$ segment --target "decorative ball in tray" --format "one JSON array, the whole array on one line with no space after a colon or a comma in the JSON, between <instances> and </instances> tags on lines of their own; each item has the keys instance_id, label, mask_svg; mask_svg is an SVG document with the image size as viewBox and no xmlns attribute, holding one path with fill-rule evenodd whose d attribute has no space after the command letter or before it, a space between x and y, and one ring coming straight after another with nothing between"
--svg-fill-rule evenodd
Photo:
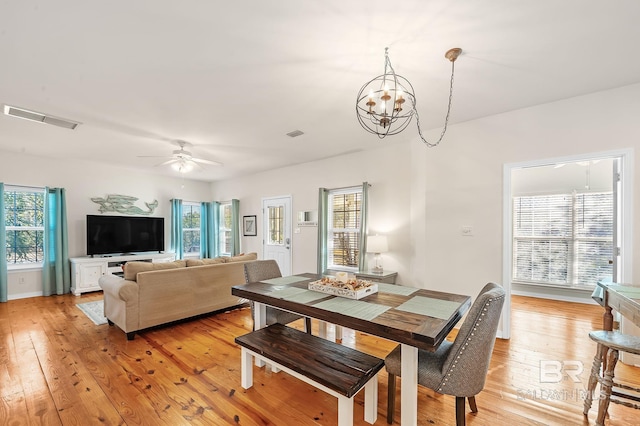
<instances>
[{"instance_id":1,"label":"decorative ball in tray","mask_svg":"<svg viewBox=\"0 0 640 426\"><path fill-rule=\"evenodd\" d=\"M326 276L319 280L308 283L308 289L311 290L342 297L353 299L359 299L378 292L378 288L377 284L364 280L354 278L348 279L343 278L339 279L331 276Z\"/></svg>"}]
</instances>

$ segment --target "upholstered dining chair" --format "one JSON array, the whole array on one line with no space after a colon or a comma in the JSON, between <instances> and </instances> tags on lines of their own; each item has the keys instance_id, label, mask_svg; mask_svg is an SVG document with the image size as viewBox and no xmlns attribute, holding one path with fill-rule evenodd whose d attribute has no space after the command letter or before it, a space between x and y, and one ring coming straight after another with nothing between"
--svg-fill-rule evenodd
<instances>
[{"instance_id":1,"label":"upholstered dining chair","mask_svg":"<svg viewBox=\"0 0 640 426\"><path fill-rule=\"evenodd\" d=\"M443 394L456 396L456 426L465 426L465 399L468 399L471 411L478 412L475 397L484 386L497 331L498 324L504 302L505 292L501 286L490 282L481 291L471 307L454 341L444 341L435 352L418 350L418 383ZM393 424L395 405L396 377L401 373L401 346L397 346L385 359L385 366L388 373L388 400L387 423Z\"/></svg>"},{"instance_id":2,"label":"upholstered dining chair","mask_svg":"<svg viewBox=\"0 0 640 426\"><path fill-rule=\"evenodd\" d=\"M282 277L278 264L274 259L268 260L260 260L245 263L244 268L246 283L256 282L276 278ZM266 306L266 324L270 325L275 323L286 324L290 323L302 318L305 318L305 331L311 335L311 319L273 307ZM251 311L254 322L254 331L255 329L255 320L254 303L251 301Z\"/></svg>"}]
</instances>

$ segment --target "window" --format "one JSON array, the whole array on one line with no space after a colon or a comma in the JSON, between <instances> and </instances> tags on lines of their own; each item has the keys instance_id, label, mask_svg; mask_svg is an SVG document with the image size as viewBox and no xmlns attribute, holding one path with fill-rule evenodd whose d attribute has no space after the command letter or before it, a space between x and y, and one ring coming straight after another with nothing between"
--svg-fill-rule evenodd
<instances>
[{"instance_id":1,"label":"window","mask_svg":"<svg viewBox=\"0 0 640 426\"><path fill-rule=\"evenodd\" d=\"M269 245L284 245L284 234L285 212L283 204L276 206L269 206L268 211L268 221L269 219L268 229L269 231L267 236Z\"/></svg>"},{"instance_id":2,"label":"window","mask_svg":"<svg viewBox=\"0 0 640 426\"><path fill-rule=\"evenodd\" d=\"M613 192L581 193L513 197L513 276L515 281L529 283L547 284L575 288L593 288L598 280L612 277L613 235Z\"/></svg>"},{"instance_id":3,"label":"window","mask_svg":"<svg viewBox=\"0 0 640 426\"><path fill-rule=\"evenodd\" d=\"M362 209L362 188L357 186L352 188L329 191L328 202L328 237L327 246L329 255L327 261L328 269L344 269L357 271L359 267L359 256L360 228Z\"/></svg>"},{"instance_id":4,"label":"window","mask_svg":"<svg viewBox=\"0 0 640 426\"><path fill-rule=\"evenodd\" d=\"M229 203L220 203L220 214L219 237L219 251L220 255L225 256L230 256L232 251L231 245L232 243L232 205L229 201Z\"/></svg>"},{"instance_id":5,"label":"window","mask_svg":"<svg viewBox=\"0 0 640 426\"><path fill-rule=\"evenodd\" d=\"M6 241L6 260L8 265L24 265L41 263L43 259L44 217L44 188L27 188L6 186L4 193Z\"/></svg>"},{"instance_id":6,"label":"window","mask_svg":"<svg viewBox=\"0 0 640 426\"><path fill-rule=\"evenodd\" d=\"M200 203L192 202L183 202L182 209L182 221L183 243L183 252L185 257L199 257L200 253L200 244L201 230L200 226L201 222L201 208Z\"/></svg>"}]
</instances>

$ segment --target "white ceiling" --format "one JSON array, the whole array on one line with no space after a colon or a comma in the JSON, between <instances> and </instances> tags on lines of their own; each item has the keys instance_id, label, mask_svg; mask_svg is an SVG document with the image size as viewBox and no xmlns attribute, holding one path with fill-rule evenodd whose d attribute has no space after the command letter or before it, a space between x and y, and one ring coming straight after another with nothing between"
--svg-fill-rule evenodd
<instances>
[{"instance_id":1,"label":"white ceiling","mask_svg":"<svg viewBox=\"0 0 640 426\"><path fill-rule=\"evenodd\" d=\"M44 156L91 160L175 176L169 167L153 167L164 159L137 157L143 155L169 155L176 147L170 142L179 139L191 142L194 156L222 162L224 166L207 168L188 174L189 178L211 181L334 156L416 138L418 132L413 124L402 134L382 140L362 130L355 116L355 97L363 84L384 71L384 47L390 47L390 57L396 72L409 79L414 86L423 130L441 128L445 116L451 65L442 55L451 47L462 47L463 55L457 59L451 124L499 113L640 82L640 58L635 54L640 36L640 3L636 0L527 0L492 0L314 1L290 0L232 1L194 0L170 1L0 0L0 102L84 123L74 131L0 115L0 150ZM300 129L305 135L291 139L286 133Z\"/></svg>"}]
</instances>

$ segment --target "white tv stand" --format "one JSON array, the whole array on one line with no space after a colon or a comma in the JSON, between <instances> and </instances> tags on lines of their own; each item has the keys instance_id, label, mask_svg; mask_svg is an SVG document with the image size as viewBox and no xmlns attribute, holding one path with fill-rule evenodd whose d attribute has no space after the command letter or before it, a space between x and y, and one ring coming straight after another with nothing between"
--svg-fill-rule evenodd
<instances>
[{"instance_id":1,"label":"white tv stand","mask_svg":"<svg viewBox=\"0 0 640 426\"><path fill-rule=\"evenodd\" d=\"M129 261L142 261L158 263L175 261L175 253L142 253L140 254L105 256L87 256L70 258L71 268L71 291L76 297L85 292L97 291L101 290L98 281L101 276L108 274L122 276L122 266Z\"/></svg>"}]
</instances>

